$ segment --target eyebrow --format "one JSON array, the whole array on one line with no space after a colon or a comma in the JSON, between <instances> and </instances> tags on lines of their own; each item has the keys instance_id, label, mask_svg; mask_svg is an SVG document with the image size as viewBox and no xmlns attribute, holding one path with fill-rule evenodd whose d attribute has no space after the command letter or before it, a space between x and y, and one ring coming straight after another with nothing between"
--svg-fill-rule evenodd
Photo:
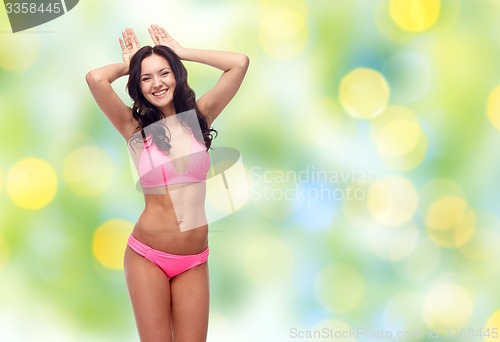
<instances>
[{"instance_id":1,"label":"eyebrow","mask_svg":"<svg viewBox=\"0 0 500 342\"><path fill-rule=\"evenodd\" d=\"M165 67L161 69L157 72L160 73L164 71L167 70L171 71L171 69L167 67ZM140 78L141 77L145 76L149 76L152 74L146 73L145 74L141 74Z\"/></svg>"}]
</instances>

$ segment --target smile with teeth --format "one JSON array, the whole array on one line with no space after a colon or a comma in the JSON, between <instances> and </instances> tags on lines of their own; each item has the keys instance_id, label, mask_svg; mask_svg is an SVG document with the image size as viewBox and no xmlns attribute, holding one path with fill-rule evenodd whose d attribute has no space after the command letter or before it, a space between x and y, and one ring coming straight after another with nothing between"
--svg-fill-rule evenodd
<instances>
[{"instance_id":1,"label":"smile with teeth","mask_svg":"<svg viewBox=\"0 0 500 342\"><path fill-rule=\"evenodd\" d=\"M167 91L167 89L164 89L164 90L156 92L151 93L155 96L160 96L164 95Z\"/></svg>"}]
</instances>

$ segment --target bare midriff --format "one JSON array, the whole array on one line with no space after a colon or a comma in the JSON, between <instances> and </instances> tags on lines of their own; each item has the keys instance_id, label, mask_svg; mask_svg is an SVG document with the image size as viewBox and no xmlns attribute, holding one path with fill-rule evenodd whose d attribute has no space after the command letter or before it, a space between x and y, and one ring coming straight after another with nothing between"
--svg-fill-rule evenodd
<instances>
[{"instance_id":1,"label":"bare midriff","mask_svg":"<svg viewBox=\"0 0 500 342\"><path fill-rule=\"evenodd\" d=\"M206 190L205 183L194 183L190 184L177 184L156 188L144 189L145 208L135 225L133 231L134 238L155 249L173 254L184 255L196 254L205 250L208 246L208 228L205 211L205 194Z\"/></svg>"}]
</instances>

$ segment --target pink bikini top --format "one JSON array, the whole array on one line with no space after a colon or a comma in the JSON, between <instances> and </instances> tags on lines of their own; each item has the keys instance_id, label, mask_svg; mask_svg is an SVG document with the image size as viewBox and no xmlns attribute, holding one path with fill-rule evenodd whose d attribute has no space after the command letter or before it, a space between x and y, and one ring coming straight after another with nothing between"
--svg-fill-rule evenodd
<instances>
[{"instance_id":1,"label":"pink bikini top","mask_svg":"<svg viewBox=\"0 0 500 342\"><path fill-rule=\"evenodd\" d=\"M182 183L190 183L205 182L207 173L210 166L210 158L205 146L199 142L191 131L192 141L192 147L191 154L180 158L190 158L188 166L184 173L178 173L168 155L166 151L160 150L152 140L151 136L147 137L145 143L145 149L142 153L140 158L139 167L140 183L143 188L149 188Z\"/></svg>"}]
</instances>

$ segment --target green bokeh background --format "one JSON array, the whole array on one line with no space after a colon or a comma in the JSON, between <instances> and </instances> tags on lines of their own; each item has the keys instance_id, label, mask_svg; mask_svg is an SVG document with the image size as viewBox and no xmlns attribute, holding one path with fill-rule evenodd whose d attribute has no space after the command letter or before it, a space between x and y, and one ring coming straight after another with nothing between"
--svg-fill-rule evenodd
<instances>
[{"instance_id":1,"label":"green bokeh background","mask_svg":"<svg viewBox=\"0 0 500 342\"><path fill-rule=\"evenodd\" d=\"M401 30L389 16L389 0L257 1L114 1L81 0L74 9L58 19L28 31L12 34L5 11L0 9L0 341L138 341L122 271L105 267L93 254L94 231L107 221L117 219L134 224L143 209L143 197L134 187L125 143L97 107L85 83L86 71L121 60L118 38L125 27L134 27L142 44L151 44L146 28L153 22L163 26L185 47L238 51L249 56L252 63L239 93L214 124L219 133L214 145L239 148L248 174L249 199L241 210L211 225L210 241L211 311L208 341L312 341L292 336L294 331L311 331L326 327L339 330L360 329L421 332L423 337L406 340L431 341L429 316L457 312L465 319L448 327L486 329L500 306L497 244L500 240L499 160L500 133L486 117L488 95L500 83L499 0L443 0L437 24L424 32L412 33ZM339 87L343 77L358 67L374 69L386 78L390 88L389 104L406 107L414 113L429 142L424 159L411 170L399 170L385 164L370 136L370 120L353 119L339 103ZM339 182L305 179L283 181L279 175L322 172L377 175L359 186L367 194L372 183L387 176L402 176L414 186L419 199L418 208L410 219L417 237L397 261L379 257L370 247L372 221L365 202L354 203L354 214L349 214L345 201L328 197L335 190L342 191L357 184L350 179ZM449 248L433 241L426 226L427 196L438 178L462 195L476 219L473 239L481 240L479 257L476 249ZM54 199L35 211L18 206L8 191L12 168L28 156L49 162L58 178ZM111 178L97 194L82 194L65 181L64 171L68 156L82 146L91 146L104 155ZM199 97L217 81L220 72L203 65L187 62L190 83ZM113 86L127 104L124 78ZM482 340L463 336L448 340L463 341ZM375 340L361 335L356 341Z\"/></svg>"}]
</instances>

